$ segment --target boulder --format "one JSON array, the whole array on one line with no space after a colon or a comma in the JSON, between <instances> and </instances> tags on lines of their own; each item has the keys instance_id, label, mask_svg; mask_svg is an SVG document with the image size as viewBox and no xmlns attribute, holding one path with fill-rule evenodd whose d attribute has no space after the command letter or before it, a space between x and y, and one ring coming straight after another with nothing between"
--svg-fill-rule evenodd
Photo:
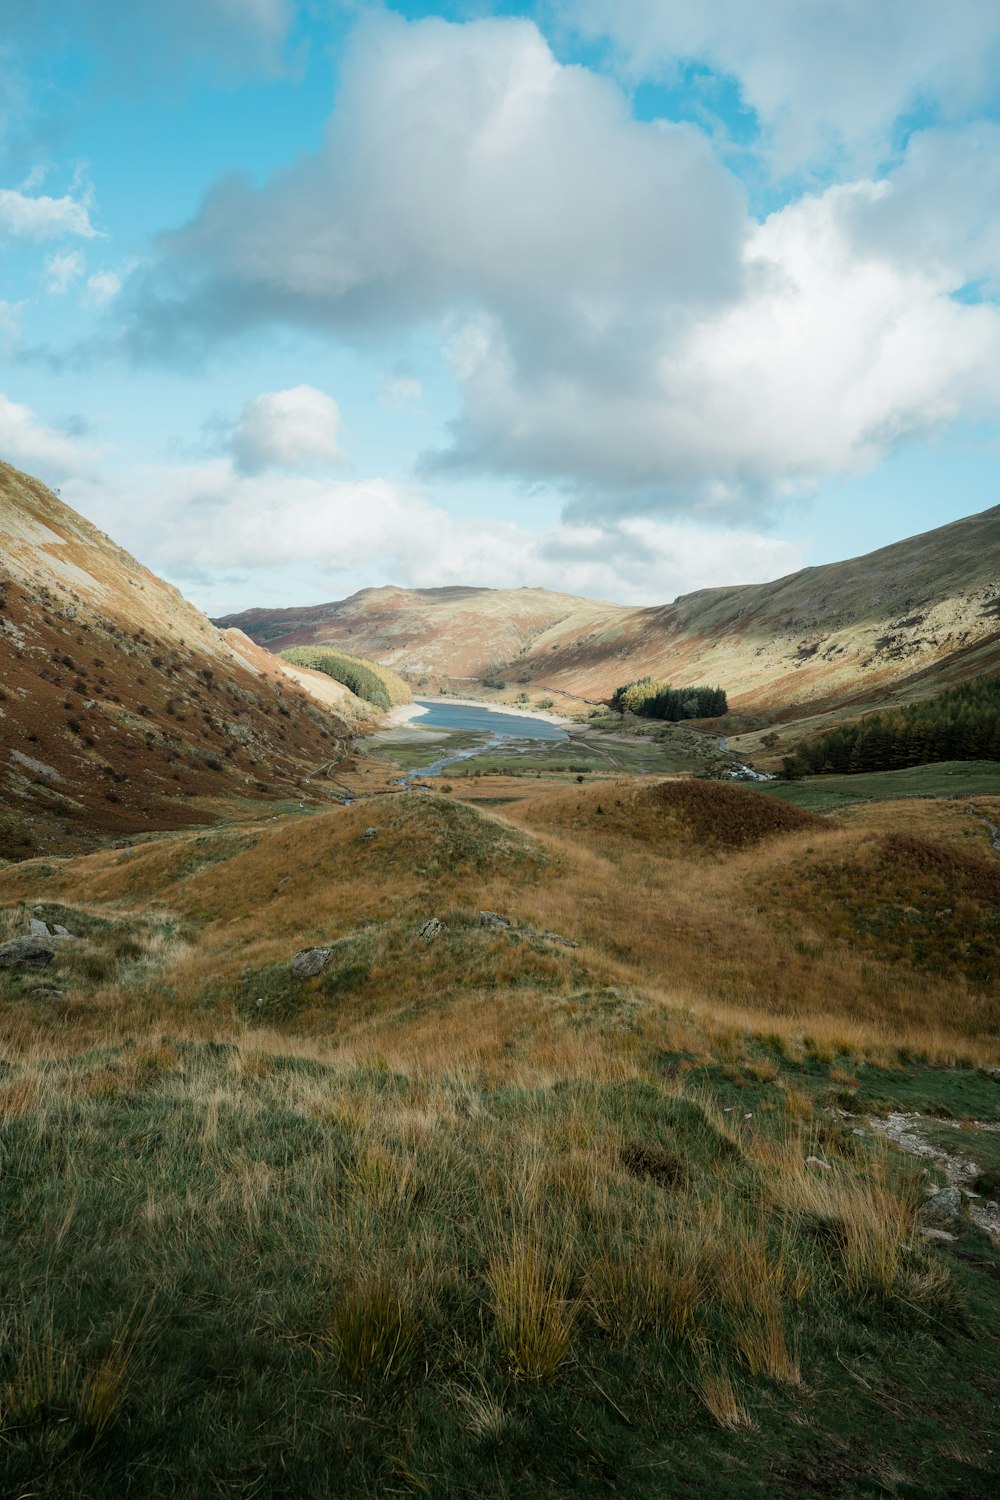
<instances>
[{"instance_id":1,"label":"boulder","mask_svg":"<svg viewBox=\"0 0 1000 1500\"><path fill-rule=\"evenodd\" d=\"M923 1225L950 1230L960 1230L963 1226L963 1211L962 1194L957 1187L948 1187L934 1192L924 1203L921 1212L921 1221Z\"/></svg>"},{"instance_id":2,"label":"boulder","mask_svg":"<svg viewBox=\"0 0 1000 1500\"><path fill-rule=\"evenodd\" d=\"M29 931L31 937L42 939L48 938L51 934L46 923L38 918L32 918L30 921Z\"/></svg>"},{"instance_id":3,"label":"boulder","mask_svg":"<svg viewBox=\"0 0 1000 1500\"><path fill-rule=\"evenodd\" d=\"M80 940L64 926L55 923L52 930L53 935L71 941L78 941Z\"/></svg>"},{"instance_id":4,"label":"boulder","mask_svg":"<svg viewBox=\"0 0 1000 1500\"><path fill-rule=\"evenodd\" d=\"M0 968L19 969L41 969L47 967L55 957L54 950L38 938L31 936L12 940L0 946Z\"/></svg>"},{"instance_id":5,"label":"boulder","mask_svg":"<svg viewBox=\"0 0 1000 1500\"><path fill-rule=\"evenodd\" d=\"M305 979L317 976L332 962L334 955L334 949L327 947L313 947L299 951L293 958L290 965L293 976L300 979Z\"/></svg>"},{"instance_id":6,"label":"boulder","mask_svg":"<svg viewBox=\"0 0 1000 1500\"><path fill-rule=\"evenodd\" d=\"M553 932L544 931L536 934L541 940L571 949L576 949L580 947L579 943L564 936Z\"/></svg>"},{"instance_id":7,"label":"boulder","mask_svg":"<svg viewBox=\"0 0 1000 1500\"><path fill-rule=\"evenodd\" d=\"M512 924L509 918L495 912L483 910L478 913L477 926L482 929L509 929Z\"/></svg>"},{"instance_id":8,"label":"boulder","mask_svg":"<svg viewBox=\"0 0 1000 1500\"><path fill-rule=\"evenodd\" d=\"M415 940L427 944L437 939L444 931L444 925L437 917L432 917L422 924L415 936Z\"/></svg>"}]
</instances>

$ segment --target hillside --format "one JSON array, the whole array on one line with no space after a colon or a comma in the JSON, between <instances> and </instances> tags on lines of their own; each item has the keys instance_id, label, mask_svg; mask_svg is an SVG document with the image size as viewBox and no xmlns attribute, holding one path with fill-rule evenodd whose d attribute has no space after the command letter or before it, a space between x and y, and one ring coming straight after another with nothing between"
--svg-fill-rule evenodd
<instances>
[{"instance_id":1,"label":"hillside","mask_svg":"<svg viewBox=\"0 0 1000 1500\"><path fill-rule=\"evenodd\" d=\"M33 478L0 464L0 860L37 852L80 848L102 837L211 821L231 800L301 796L304 777L337 754L338 743L362 705L329 677L284 665L237 631L217 629L173 588L157 578Z\"/></svg>"},{"instance_id":2,"label":"hillside","mask_svg":"<svg viewBox=\"0 0 1000 1500\"><path fill-rule=\"evenodd\" d=\"M533 589L364 590L344 601L297 610L252 610L223 620L275 651L290 645L336 642L417 679L453 685L490 676L586 700L606 700L620 683L648 674L680 685L709 682L725 685L733 709L797 718L827 708L871 701L898 691L922 693L1000 666L1000 506L850 561L803 570L771 583L698 591L659 607L631 608Z\"/></svg>"},{"instance_id":3,"label":"hillside","mask_svg":"<svg viewBox=\"0 0 1000 1500\"><path fill-rule=\"evenodd\" d=\"M985 1500L995 1494L1000 1186L998 1003L1000 870L983 823L960 802L910 802L821 819L737 787L645 779L592 786L510 785L502 810L474 808L445 793L398 792L301 817L264 816L236 827L166 833L132 847L0 869L0 944L41 922L74 935L51 939L46 967L0 967L0 1119L8 1166L0 1266L10 1308L0 1360L0 1493L66 1500L201 1495L471 1496L802 1497ZM903 1121L914 1158L885 1140Z\"/></svg>"}]
</instances>

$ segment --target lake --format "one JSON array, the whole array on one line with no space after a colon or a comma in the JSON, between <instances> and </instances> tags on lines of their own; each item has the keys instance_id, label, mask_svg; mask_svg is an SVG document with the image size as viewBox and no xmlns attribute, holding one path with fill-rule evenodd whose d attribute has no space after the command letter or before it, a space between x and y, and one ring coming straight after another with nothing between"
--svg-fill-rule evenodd
<instances>
[{"instance_id":1,"label":"lake","mask_svg":"<svg viewBox=\"0 0 1000 1500\"><path fill-rule=\"evenodd\" d=\"M532 740L565 740L569 737L562 728L545 720L531 716L507 713L482 705L472 705L418 697L414 701L427 710L411 721L413 727L455 730L494 735L499 737Z\"/></svg>"}]
</instances>

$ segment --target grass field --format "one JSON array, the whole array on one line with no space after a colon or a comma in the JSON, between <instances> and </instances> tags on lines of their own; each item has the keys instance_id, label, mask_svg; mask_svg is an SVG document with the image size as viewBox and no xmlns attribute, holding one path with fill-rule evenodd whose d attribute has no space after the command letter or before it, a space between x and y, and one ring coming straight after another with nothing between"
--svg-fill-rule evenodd
<instances>
[{"instance_id":1,"label":"grass field","mask_svg":"<svg viewBox=\"0 0 1000 1500\"><path fill-rule=\"evenodd\" d=\"M524 741L495 748L485 748L482 754L448 767L444 773L448 778L490 775L539 776L563 779L576 775L667 774L699 772L714 757L714 751L701 753L689 735L662 741L572 729L569 740ZM464 730L436 731L422 743L411 729L403 733L391 732L366 742L366 751L408 772L429 764L441 757L486 741L484 737Z\"/></svg>"},{"instance_id":2,"label":"grass field","mask_svg":"<svg viewBox=\"0 0 1000 1500\"><path fill-rule=\"evenodd\" d=\"M444 795L396 792L317 814L165 836L79 859L35 861L0 869L0 941L25 930L30 916L78 934L44 971L0 973L0 1197L4 1335L0 1348L0 1495L53 1497L284 1496L759 1496L985 1500L996 1486L1000 1252L972 1222L942 1245L918 1234L921 1199L942 1177L866 1128L867 1115L917 1110L980 1158L986 1192L997 1169L1000 1042L1000 869L985 829L956 801L879 804L837 820L713 781L619 781L580 786L510 780L502 817ZM316 943L331 948L323 973L297 980L288 959ZM510 927L482 926L481 910L504 913Z\"/></svg>"},{"instance_id":3,"label":"grass field","mask_svg":"<svg viewBox=\"0 0 1000 1500\"><path fill-rule=\"evenodd\" d=\"M857 802L907 797L975 797L1000 795L1000 763L955 761L898 770L842 776L812 777L792 782L779 781L760 784L762 790L796 806L818 811L826 811Z\"/></svg>"}]
</instances>

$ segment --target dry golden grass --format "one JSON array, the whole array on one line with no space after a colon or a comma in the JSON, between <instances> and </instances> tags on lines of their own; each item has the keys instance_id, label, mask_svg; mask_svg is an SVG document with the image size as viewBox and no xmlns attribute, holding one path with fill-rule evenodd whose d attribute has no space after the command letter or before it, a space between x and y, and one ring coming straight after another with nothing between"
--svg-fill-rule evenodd
<instances>
[{"instance_id":1,"label":"dry golden grass","mask_svg":"<svg viewBox=\"0 0 1000 1500\"><path fill-rule=\"evenodd\" d=\"M521 1232L499 1245L487 1269L497 1340L515 1375L532 1382L550 1379L569 1356L577 1307L566 1295L566 1266L552 1258L545 1241L527 1232Z\"/></svg>"},{"instance_id":2,"label":"dry golden grass","mask_svg":"<svg viewBox=\"0 0 1000 1500\"><path fill-rule=\"evenodd\" d=\"M745 1034L765 1035L781 1051L889 1062L904 1048L944 1062L1000 1060L996 994L951 963L940 972L895 961L898 951L850 935L850 910L831 927L828 874L863 897L881 868L868 864L887 824L884 806L841 820L825 819L735 852L634 837L595 811L617 795L616 787L567 790L539 785L500 812L467 808L446 797L394 796L311 817L169 836L71 861L36 861L0 870L0 902L11 912L38 900L63 901L97 913L176 921L172 937L149 944L131 985L68 992L42 1013L19 1002L0 1013L7 1044L15 1051L134 1035L137 1027L192 1036L260 1034L266 1050L269 1034L359 1061L381 1060L406 1070L450 1069L538 1078L634 1074L655 1049L742 1056ZM297 948L358 935L360 923L376 924L364 962L332 1001L319 982L300 987L292 1014L248 1013L246 987L254 974L285 964ZM946 845L945 828L964 836L961 809L919 801L893 804L897 839L934 837ZM574 951L471 930L478 909L504 911L518 927L563 933L581 945ZM406 936L432 913L447 921L449 937L424 949ZM914 844L904 845L896 876L920 887L927 871L912 869ZM978 854L955 858L979 878ZM930 909L925 924L933 945L936 918ZM966 900L974 906L981 894L973 882Z\"/></svg>"}]
</instances>

